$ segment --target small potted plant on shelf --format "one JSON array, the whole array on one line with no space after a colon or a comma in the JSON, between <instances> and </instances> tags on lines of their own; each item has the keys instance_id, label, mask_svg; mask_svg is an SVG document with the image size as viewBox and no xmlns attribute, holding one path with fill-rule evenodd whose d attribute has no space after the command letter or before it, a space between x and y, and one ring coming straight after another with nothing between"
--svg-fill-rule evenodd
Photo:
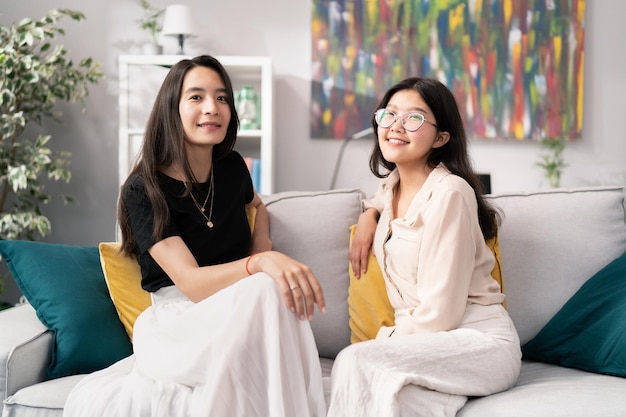
<instances>
[{"instance_id":1,"label":"small potted plant on shelf","mask_svg":"<svg viewBox=\"0 0 626 417\"><path fill-rule=\"evenodd\" d=\"M144 44L144 53L149 54L162 54L162 45L158 45L158 36L162 29L162 25L161 18L165 10L165 9L154 6L147 0L139 0L139 2L144 14L140 19L137 19L141 29L147 31L150 36L150 43Z\"/></svg>"},{"instance_id":2,"label":"small potted plant on shelf","mask_svg":"<svg viewBox=\"0 0 626 417\"><path fill-rule=\"evenodd\" d=\"M560 137L554 137L552 138L542 138L539 140L539 144L543 151L538 162L535 164L544 169L544 175L547 179L551 187L556 188L560 187L560 181L563 170L567 165L564 159L563 154L566 142L564 138Z\"/></svg>"}]
</instances>

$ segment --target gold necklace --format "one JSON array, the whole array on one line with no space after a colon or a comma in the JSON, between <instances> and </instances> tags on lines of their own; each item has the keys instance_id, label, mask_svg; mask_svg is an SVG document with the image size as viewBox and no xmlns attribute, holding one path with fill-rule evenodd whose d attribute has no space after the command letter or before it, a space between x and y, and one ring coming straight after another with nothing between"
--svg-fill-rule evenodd
<instances>
[{"instance_id":1,"label":"gold necklace","mask_svg":"<svg viewBox=\"0 0 626 417\"><path fill-rule=\"evenodd\" d=\"M213 205L214 199L214 183L213 168L211 167L209 188L207 192L207 195L202 206L200 206L193 194L192 190L189 189L187 182L184 182L185 187L189 192L192 200L199 213L204 217L206 221L206 225L210 228L214 227L212 220ZM211 202L209 210L209 216L207 217L205 213L205 208L209 198L209 195L211 195Z\"/></svg>"}]
</instances>

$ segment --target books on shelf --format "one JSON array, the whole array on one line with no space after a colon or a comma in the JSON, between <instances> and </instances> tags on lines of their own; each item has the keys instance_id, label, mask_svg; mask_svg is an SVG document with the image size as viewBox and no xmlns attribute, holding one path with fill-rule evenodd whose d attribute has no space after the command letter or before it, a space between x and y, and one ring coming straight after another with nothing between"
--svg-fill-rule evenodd
<instances>
[{"instance_id":1,"label":"books on shelf","mask_svg":"<svg viewBox=\"0 0 626 417\"><path fill-rule=\"evenodd\" d=\"M261 160L256 158L244 157L247 166L251 176L253 185L256 191L260 193L261 181Z\"/></svg>"}]
</instances>

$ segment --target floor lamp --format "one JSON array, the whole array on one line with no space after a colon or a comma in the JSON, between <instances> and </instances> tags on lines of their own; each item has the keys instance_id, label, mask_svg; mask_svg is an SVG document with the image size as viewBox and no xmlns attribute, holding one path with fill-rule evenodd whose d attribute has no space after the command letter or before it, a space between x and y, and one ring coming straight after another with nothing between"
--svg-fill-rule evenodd
<instances>
[{"instance_id":1,"label":"floor lamp","mask_svg":"<svg viewBox=\"0 0 626 417\"><path fill-rule=\"evenodd\" d=\"M339 150L330 186L330 189L334 189L335 187L339 171L343 158L343 154L349 142L353 140L357 140L373 135L373 130L371 126L345 138Z\"/></svg>"}]
</instances>

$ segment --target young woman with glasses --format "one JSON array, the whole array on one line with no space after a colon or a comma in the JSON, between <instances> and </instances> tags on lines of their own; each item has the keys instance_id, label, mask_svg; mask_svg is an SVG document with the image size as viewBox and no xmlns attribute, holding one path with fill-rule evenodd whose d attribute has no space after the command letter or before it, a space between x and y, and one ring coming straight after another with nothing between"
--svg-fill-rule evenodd
<instances>
[{"instance_id":1,"label":"young woman with glasses","mask_svg":"<svg viewBox=\"0 0 626 417\"><path fill-rule=\"evenodd\" d=\"M370 168L374 175L382 179L378 191L371 199L364 200L364 211L360 216L350 253L351 266L358 278L365 271L370 250L374 252L383 274L389 300L395 311L395 325L379 329L376 339L351 345L338 354L332 372L332 390L328 417L403 416L454 416L470 396L482 396L509 389L517 381L521 364L519 339L514 326L502 304L504 297L497 282L491 276L495 258L484 241L496 234L498 217L496 211L485 201L478 177L473 171L467 151L467 139L455 98L447 87L435 79L409 78L392 87L384 96L372 118L376 141L370 160Z\"/></svg>"}]
</instances>

